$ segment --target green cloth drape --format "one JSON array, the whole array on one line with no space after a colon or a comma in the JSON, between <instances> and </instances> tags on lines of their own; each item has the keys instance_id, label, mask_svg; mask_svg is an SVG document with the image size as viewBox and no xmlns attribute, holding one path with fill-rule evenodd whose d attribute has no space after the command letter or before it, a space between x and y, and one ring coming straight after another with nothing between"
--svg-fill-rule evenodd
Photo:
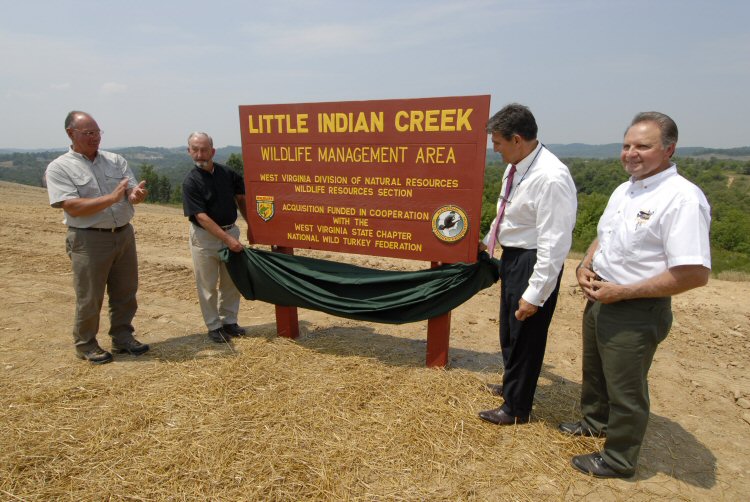
<instances>
[{"instance_id":1,"label":"green cloth drape","mask_svg":"<svg viewBox=\"0 0 750 502\"><path fill-rule=\"evenodd\" d=\"M482 252L479 260L473 264L457 263L415 272L405 272L370 269L342 263L247 248L236 254L226 248L219 252L233 281L245 299L263 301L282 306L292 306L321 311L338 316L358 320L397 324L419 321L439 316L452 310L470 298L479 291L492 285L499 279L499 262Z\"/></svg>"}]
</instances>

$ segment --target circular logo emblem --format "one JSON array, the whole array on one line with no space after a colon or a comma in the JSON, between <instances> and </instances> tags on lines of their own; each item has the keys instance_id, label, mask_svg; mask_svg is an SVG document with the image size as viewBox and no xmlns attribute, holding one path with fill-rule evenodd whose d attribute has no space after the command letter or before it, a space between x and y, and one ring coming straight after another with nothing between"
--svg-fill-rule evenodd
<instances>
[{"instance_id":1,"label":"circular logo emblem","mask_svg":"<svg viewBox=\"0 0 750 502\"><path fill-rule=\"evenodd\" d=\"M466 235L468 228L468 220L465 211L457 206L449 205L440 207L433 215L432 220L432 229L437 238L445 242L456 242L462 239Z\"/></svg>"}]
</instances>

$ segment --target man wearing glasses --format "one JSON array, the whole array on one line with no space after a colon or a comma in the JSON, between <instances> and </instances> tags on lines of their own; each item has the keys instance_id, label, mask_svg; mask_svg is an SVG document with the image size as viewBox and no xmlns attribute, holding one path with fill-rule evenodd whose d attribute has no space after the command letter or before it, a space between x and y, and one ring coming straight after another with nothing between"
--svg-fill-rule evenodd
<instances>
[{"instance_id":1,"label":"man wearing glasses","mask_svg":"<svg viewBox=\"0 0 750 502\"><path fill-rule=\"evenodd\" d=\"M112 339L112 352L139 355L149 350L149 346L134 339L132 321L137 309L136 293L138 284L138 268L134 232L130 221L134 214L134 205L143 201L147 194L144 182L136 183L135 177L123 156L99 150L102 132L93 117L82 111L70 111L65 120L65 129L72 143L68 152L53 160L47 168L45 175L51 207L63 209L63 223L67 225L66 250L72 264L74 290L76 294L76 309L73 334L77 357L95 364L103 364L112 361L112 354L102 349L96 339L99 328L99 318L106 288L109 299L110 328L108 333Z\"/></svg>"},{"instance_id":2,"label":"man wearing glasses","mask_svg":"<svg viewBox=\"0 0 750 502\"><path fill-rule=\"evenodd\" d=\"M503 397L503 405L495 409L479 412L480 419L499 425L509 425L528 422L545 351L548 329L555 309L564 262L571 245L577 206L576 189L568 168L537 140L537 126L534 116L527 107L515 103L506 106L490 119L486 128L495 149L508 164L497 205L497 215L479 248L481 252L488 248L491 256L497 243L502 247L501 268L500 342L504 367L502 384L487 385L491 393Z\"/></svg>"}]
</instances>

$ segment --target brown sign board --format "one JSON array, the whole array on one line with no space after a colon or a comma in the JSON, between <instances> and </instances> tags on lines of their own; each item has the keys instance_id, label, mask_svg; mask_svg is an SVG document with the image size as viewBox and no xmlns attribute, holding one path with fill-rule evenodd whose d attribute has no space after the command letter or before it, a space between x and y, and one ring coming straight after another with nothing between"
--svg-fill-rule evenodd
<instances>
[{"instance_id":1,"label":"brown sign board","mask_svg":"<svg viewBox=\"0 0 750 502\"><path fill-rule=\"evenodd\" d=\"M240 106L239 112L247 201L249 235L252 243L449 263L475 261L477 256L487 138L485 128L489 113L490 96L479 96Z\"/></svg>"}]
</instances>

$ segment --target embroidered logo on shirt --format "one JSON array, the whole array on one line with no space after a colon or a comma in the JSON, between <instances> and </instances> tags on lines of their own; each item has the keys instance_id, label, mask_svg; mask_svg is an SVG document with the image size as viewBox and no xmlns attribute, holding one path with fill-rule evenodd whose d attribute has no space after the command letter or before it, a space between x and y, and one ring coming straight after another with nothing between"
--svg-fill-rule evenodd
<instances>
[{"instance_id":1,"label":"embroidered logo on shirt","mask_svg":"<svg viewBox=\"0 0 750 502\"><path fill-rule=\"evenodd\" d=\"M647 222L654 213L654 211L644 211L642 210L637 213L636 220L636 229L637 229L642 225Z\"/></svg>"}]
</instances>

